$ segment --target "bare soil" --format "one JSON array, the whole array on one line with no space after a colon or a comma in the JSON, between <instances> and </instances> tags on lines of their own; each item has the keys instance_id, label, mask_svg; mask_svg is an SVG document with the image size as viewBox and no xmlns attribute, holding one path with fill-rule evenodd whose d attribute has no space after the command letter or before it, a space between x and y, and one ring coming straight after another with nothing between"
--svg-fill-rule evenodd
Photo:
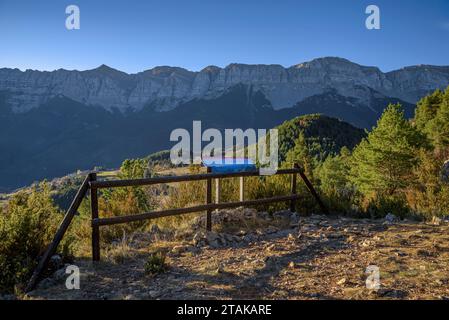
<instances>
[{"instance_id":1,"label":"bare soil","mask_svg":"<svg viewBox=\"0 0 449 320\"><path fill-rule=\"evenodd\" d=\"M257 240L250 242L237 242L221 247L195 246L189 241L157 242L146 240L144 235L130 247L130 257L121 263L106 261L94 264L85 259L73 262L81 269L80 290L66 290L64 277L51 285L42 286L23 298L30 299L449 299L449 225L445 223L438 225L410 222L388 224L382 220L368 220L318 216L300 218L299 226L285 226L281 228L254 231ZM168 272L157 275L145 275L144 264L149 254L155 247L171 249L167 257ZM374 290L366 288L367 266L378 266L380 273L380 290Z\"/></svg>"}]
</instances>

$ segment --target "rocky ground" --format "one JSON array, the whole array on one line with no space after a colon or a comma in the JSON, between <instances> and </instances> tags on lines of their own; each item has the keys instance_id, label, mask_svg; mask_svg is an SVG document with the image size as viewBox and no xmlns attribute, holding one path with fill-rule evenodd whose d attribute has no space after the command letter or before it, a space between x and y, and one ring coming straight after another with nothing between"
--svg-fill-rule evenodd
<instances>
[{"instance_id":1,"label":"rocky ground","mask_svg":"<svg viewBox=\"0 0 449 320\"><path fill-rule=\"evenodd\" d=\"M330 217L315 215L300 218L287 212L278 213L274 217L244 209L240 214L234 215L230 211L215 216L216 231L209 233L199 232L184 235L178 240L158 240L147 234L136 235L127 246L128 252L119 259L103 258L102 262L93 265L88 259L73 262L81 269L80 290L67 290L65 286L65 269L58 270L51 278L45 279L36 290L30 293L25 299L449 299L449 222L437 220L430 224L407 221L398 221L392 214L383 220L352 219L343 217ZM156 249L168 251L166 261L168 269L164 274L146 275L143 267L150 253ZM380 289L367 289L366 284L368 266L378 267L380 272ZM198 225L204 222L199 218Z\"/></svg>"}]
</instances>

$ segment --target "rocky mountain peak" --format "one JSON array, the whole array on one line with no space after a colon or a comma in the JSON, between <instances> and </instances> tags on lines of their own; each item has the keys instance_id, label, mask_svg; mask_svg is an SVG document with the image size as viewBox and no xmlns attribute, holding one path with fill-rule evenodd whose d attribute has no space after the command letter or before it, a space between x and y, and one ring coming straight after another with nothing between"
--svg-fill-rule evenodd
<instances>
[{"instance_id":1,"label":"rocky mountain peak","mask_svg":"<svg viewBox=\"0 0 449 320\"><path fill-rule=\"evenodd\" d=\"M321 57L323 58L318 58L305 62L300 63L296 65L293 65L292 68L300 68L317 66L336 65L357 66L361 66L344 58L336 57Z\"/></svg>"},{"instance_id":2,"label":"rocky mountain peak","mask_svg":"<svg viewBox=\"0 0 449 320\"><path fill-rule=\"evenodd\" d=\"M201 73L205 72L206 73L216 73L220 72L221 68L217 66L213 65L209 65L211 66L208 66L202 69L200 72Z\"/></svg>"},{"instance_id":3,"label":"rocky mountain peak","mask_svg":"<svg viewBox=\"0 0 449 320\"><path fill-rule=\"evenodd\" d=\"M137 111L151 104L158 111L171 110L184 103L196 99L212 99L220 96L230 88L239 84L248 85L265 96L276 110L291 107L309 97L322 94L332 89L342 96L354 99L360 104L369 107L372 92L389 97L399 98L410 103L416 103L420 97L437 88L445 89L449 84L449 67L442 67L425 65L410 67L386 73L381 72L377 67L363 66L342 58L334 57L323 57L286 68L280 65L248 64L233 63L223 68L209 66L197 73L180 67L160 66L135 74L128 74L105 65L86 71L74 71L60 70L52 72L29 71L25 72L13 69L0 69L0 91L8 92L7 104L16 112L25 112L44 103L53 97L61 95L84 104L101 106L108 110L117 109L124 112L130 109Z\"/></svg>"},{"instance_id":4,"label":"rocky mountain peak","mask_svg":"<svg viewBox=\"0 0 449 320\"><path fill-rule=\"evenodd\" d=\"M103 64L98 67L94 69L85 71L84 72L92 74L97 74L102 76L113 77L124 77L128 76L128 74L122 71L115 69L104 64Z\"/></svg>"},{"instance_id":5,"label":"rocky mountain peak","mask_svg":"<svg viewBox=\"0 0 449 320\"><path fill-rule=\"evenodd\" d=\"M144 71L143 73L158 77L169 77L175 75L191 75L195 73L186 69L178 67L166 66L158 66L151 69Z\"/></svg>"}]
</instances>

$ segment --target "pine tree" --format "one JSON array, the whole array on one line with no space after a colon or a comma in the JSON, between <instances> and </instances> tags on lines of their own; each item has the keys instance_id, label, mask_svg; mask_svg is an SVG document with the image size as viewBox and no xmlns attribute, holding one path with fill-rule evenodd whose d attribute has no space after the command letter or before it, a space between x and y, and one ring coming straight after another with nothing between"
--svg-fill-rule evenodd
<instances>
[{"instance_id":1,"label":"pine tree","mask_svg":"<svg viewBox=\"0 0 449 320\"><path fill-rule=\"evenodd\" d=\"M330 209L334 212L346 213L351 211L352 205L354 203L355 191L353 186L348 179L349 176L351 152L347 147L343 147L338 155L329 155L315 170L315 175L318 179L319 182L320 194Z\"/></svg>"},{"instance_id":2,"label":"pine tree","mask_svg":"<svg viewBox=\"0 0 449 320\"><path fill-rule=\"evenodd\" d=\"M438 89L433 93L423 98L418 102L417 107L415 111L415 121L417 126L419 130L424 130L430 120L431 121L435 117L438 111L443 100L443 92Z\"/></svg>"},{"instance_id":3,"label":"pine tree","mask_svg":"<svg viewBox=\"0 0 449 320\"><path fill-rule=\"evenodd\" d=\"M312 177L313 165L313 161L309 151L305 136L303 131L301 131L298 136L294 141L294 147L288 151L285 162L288 167L294 164L298 164L311 179Z\"/></svg>"},{"instance_id":4,"label":"pine tree","mask_svg":"<svg viewBox=\"0 0 449 320\"><path fill-rule=\"evenodd\" d=\"M449 86L442 97L441 102L437 111L433 119L429 121L426 127L426 132L431 139L434 147L439 151L444 151L449 149Z\"/></svg>"},{"instance_id":5,"label":"pine tree","mask_svg":"<svg viewBox=\"0 0 449 320\"><path fill-rule=\"evenodd\" d=\"M401 106L399 104L388 106L374 128L369 134L355 149L353 153L350 177L351 181L356 185L361 192L365 193L374 192L382 194L393 195L396 191L407 187L412 179L413 168L418 163L418 158L416 153L417 149L424 144L424 138L416 128L408 121L404 118L404 114Z\"/></svg>"},{"instance_id":6,"label":"pine tree","mask_svg":"<svg viewBox=\"0 0 449 320\"><path fill-rule=\"evenodd\" d=\"M328 194L337 193L346 190L348 183L348 177L350 168L349 165L349 160L351 153L347 147L343 147L339 155L334 155L336 156L329 155L321 165L317 168L316 172L319 179L321 188L324 192Z\"/></svg>"},{"instance_id":7,"label":"pine tree","mask_svg":"<svg viewBox=\"0 0 449 320\"><path fill-rule=\"evenodd\" d=\"M432 94L422 99L418 104L415 114L415 121L417 128L427 135L431 144L434 148L437 154L449 155L449 86L444 92L437 90Z\"/></svg>"}]
</instances>

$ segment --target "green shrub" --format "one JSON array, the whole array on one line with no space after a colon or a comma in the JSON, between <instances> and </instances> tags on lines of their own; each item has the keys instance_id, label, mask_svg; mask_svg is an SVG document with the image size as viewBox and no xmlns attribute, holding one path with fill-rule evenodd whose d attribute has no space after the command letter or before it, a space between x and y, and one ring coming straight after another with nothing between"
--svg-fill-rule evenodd
<instances>
[{"instance_id":1,"label":"green shrub","mask_svg":"<svg viewBox=\"0 0 449 320\"><path fill-rule=\"evenodd\" d=\"M389 213L393 214L401 218L404 218L410 215L411 211L406 200L404 196L400 195L377 195L368 201L366 209L366 213L372 218L383 218Z\"/></svg>"},{"instance_id":2,"label":"green shrub","mask_svg":"<svg viewBox=\"0 0 449 320\"><path fill-rule=\"evenodd\" d=\"M320 183L316 183L320 190L320 194L323 200L328 206L330 211L334 213L351 213L357 196L355 188L349 181L348 175L350 170L349 161L351 155L349 149L344 147L341 151L339 155L333 156L329 156L321 163L317 167L314 173Z\"/></svg>"},{"instance_id":3,"label":"green shrub","mask_svg":"<svg viewBox=\"0 0 449 320\"><path fill-rule=\"evenodd\" d=\"M13 292L15 287L20 287L28 280L37 264L40 257L55 234L58 225L62 217L62 213L54 204L51 197L48 185L44 183L37 187L30 193L21 192L14 196L9 202L5 211L0 217L0 292ZM64 255L70 254L70 237L67 237L60 247Z\"/></svg>"},{"instance_id":4,"label":"green shrub","mask_svg":"<svg viewBox=\"0 0 449 320\"><path fill-rule=\"evenodd\" d=\"M168 267L165 261L166 260L166 256L165 252L161 251L157 251L150 254L144 266L145 273L150 275L159 274L165 272L168 268Z\"/></svg>"},{"instance_id":5,"label":"green shrub","mask_svg":"<svg viewBox=\"0 0 449 320\"><path fill-rule=\"evenodd\" d=\"M290 191L290 181L288 176L274 175L276 176L269 176L255 177L245 178L245 195L247 199L256 199L269 198L277 196L282 196L289 195ZM256 206L256 210L263 211L273 212L286 209L290 206L285 202L279 202L277 203L265 204ZM238 184L235 189L238 191Z\"/></svg>"}]
</instances>

